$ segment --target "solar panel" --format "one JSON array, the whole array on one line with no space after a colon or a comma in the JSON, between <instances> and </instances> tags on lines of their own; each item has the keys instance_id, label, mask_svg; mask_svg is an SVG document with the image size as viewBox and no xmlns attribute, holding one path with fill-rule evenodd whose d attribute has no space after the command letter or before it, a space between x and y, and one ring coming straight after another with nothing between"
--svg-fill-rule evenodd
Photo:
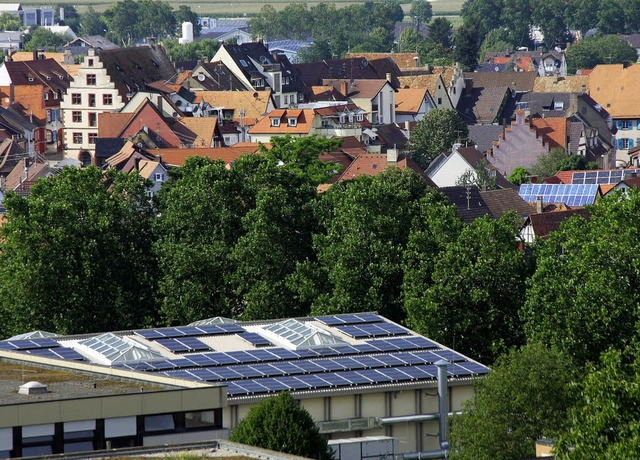
<instances>
[{"instance_id":1,"label":"solar panel","mask_svg":"<svg viewBox=\"0 0 640 460\"><path fill-rule=\"evenodd\" d=\"M246 333L245 329L236 324L229 323L227 324L222 324L195 326L175 327L162 328L134 331L135 334L149 340L155 340L165 338L194 337L200 336L229 334Z\"/></svg>"},{"instance_id":2,"label":"solar panel","mask_svg":"<svg viewBox=\"0 0 640 460\"><path fill-rule=\"evenodd\" d=\"M157 339L155 342L174 353L187 353L212 350L209 346L195 337L183 337L179 338Z\"/></svg>"},{"instance_id":3,"label":"solar panel","mask_svg":"<svg viewBox=\"0 0 640 460\"><path fill-rule=\"evenodd\" d=\"M344 325L359 324L368 323L385 322L384 318L379 315L370 313L365 313L361 314L340 315L316 317L315 319L329 326Z\"/></svg>"},{"instance_id":4,"label":"solar panel","mask_svg":"<svg viewBox=\"0 0 640 460\"><path fill-rule=\"evenodd\" d=\"M73 349L71 348L57 346L59 347L48 348L44 348L32 349L26 350L27 353L39 356L68 360L75 361L84 361L85 357Z\"/></svg>"},{"instance_id":5,"label":"solar panel","mask_svg":"<svg viewBox=\"0 0 640 460\"><path fill-rule=\"evenodd\" d=\"M594 184L587 185L581 184L522 184L519 193L522 199L528 202L534 202L540 197L545 203L564 203L571 206L581 206L594 203L598 192L598 185Z\"/></svg>"},{"instance_id":6,"label":"solar panel","mask_svg":"<svg viewBox=\"0 0 640 460\"><path fill-rule=\"evenodd\" d=\"M60 347L60 344L56 341L50 338L41 338L39 339L32 339L10 340L0 341L0 349L9 350L27 350L43 348L51 348Z\"/></svg>"},{"instance_id":7,"label":"solar panel","mask_svg":"<svg viewBox=\"0 0 640 460\"><path fill-rule=\"evenodd\" d=\"M256 333L250 332L246 332L238 335L240 338L257 347L272 346L273 344L267 339L263 337Z\"/></svg>"},{"instance_id":8,"label":"solar panel","mask_svg":"<svg viewBox=\"0 0 640 460\"><path fill-rule=\"evenodd\" d=\"M398 325L391 323L372 323L370 324L336 326L340 331L354 338L381 337L385 336L404 335L409 334L408 330Z\"/></svg>"}]
</instances>

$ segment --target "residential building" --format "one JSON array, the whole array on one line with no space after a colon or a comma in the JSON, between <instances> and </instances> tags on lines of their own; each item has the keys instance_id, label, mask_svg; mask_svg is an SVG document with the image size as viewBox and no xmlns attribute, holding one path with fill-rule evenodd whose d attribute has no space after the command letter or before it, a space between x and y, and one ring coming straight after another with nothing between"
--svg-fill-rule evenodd
<instances>
[{"instance_id":1,"label":"residential building","mask_svg":"<svg viewBox=\"0 0 640 460\"><path fill-rule=\"evenodd\" d=\"M22 42L22 38L25 33L24 31L5 31L0 33L0 49L4 54L8 54L14 51L21 50L23 47Z\"/></svg>"},{"instance_id":2,"label":"residential building","mask_svg":"<svg viewBox=\"0 0 640 460\"><path fill-rule=\"evenodd\" d=\"M65 45L64 49L69 51L72 56L86 56L90 48L96 51L121 48L119 46L100 35L87 35L76 38Z\"/></svg>"},{"instance_id":3,"label":"residential building","mask_svg":"<svg viewBox=\"0 0 640 460\"><path fill-rule=\"evenodd\" d=\"M214 91L238 91L236 92L248 91L251 95L251 92L239 78L235 76L233 72L220 60L215 62L199 62L193 70L186 83L188 88L195 91L199 90Z\"/></svg>"},{"instance_id":4,"label":"residential building","mask_svg":"<svg viewBox=\"0 0 640 460\"><path fill-rule=\"evenodd\" d=\"M513 104L509 104L511 97L511 92L508 87L502 87L480 88L473 86L465 88L463 97L459 99L457 110L467 125L482 124L500 124L505 119L510 117L509 108Z\"/></svg>"},{"instance_id":5,"label":"residential building","mask_svg":"<svg viewBox=\"0 0 640 460\"><path fill-rule=\"evenodd\" d=\"M362 109L366 115L369 122L375 125L389 123L395 123L396 119L395 110L395 95L396 91L390 81L391 77L384 80L326 80L322 83L327 86L332 86L342 94L348 100Z\"/></svg>"},{"instance_id":6,"label":"residential building","mask_svg":"<svg viewBox=\"0 0 640 460\"><path fill-rule=\"evenodd\" d=\"M199 17L198 21L201 27L200 39L209 39L221 42L226 42L231 40L237 44L241 44L251 42L252 37L250 32L249 23L247 18L221 18Z\"/></svg>"},{"instance_id":7,"label":"residential building","mask_svg":"<svg viewBox=\"0 0 640 460\"><path fill-rule=\"evenodd\" d=\"M144 154L155 156L156 158L160 157L163 164L169 167L181 167L188 158L195 156L206 158L213 160L221 160L230 168L237 159L244 155L261 153L261 146L270 149L270 144L242 142L229 147L204 148L198 147L187 149L183 149L169 148L142 150Z\"/></svg>"},{"instance_id":8,"label":"residential building","mask_svg":"<svg viewBox=\"0 0 640 460\"><path fill-rule=\"evenodd\" d=\"M292 66L284 55L271 55L263 43L244 43L237 45L222 44L211 62L221 61L243 84L248 91L257 91L271 89L276 108L284 108L295 106L302 98L302 88Z\"/></svg>"},{"instance_id":9,"label":"residential building","mask_svg":"<svg viewBox=\"0 0 640 460\"><path fill-rule=\"evenodd\" d=\"M63 126L61 110L61 103L70 85L73 80L57 61L53 59L42 59L35 51L31 61L20 61L6 60L0 67L0 91L1 103L4 108L12 106L22 111L24 117L38 127L37 142L34 147L37 154L55 153L62 150L62 140L61 136Z\"/></svg>"},{"instance_id":10,"label":"residential building","mask_svg":"<svg viewBox=\"0 0 640 460\"><path fill-rule=\"evenodd\" d=\"M360 57L355 58L341 59L328 59L321 62L291 64L293 69L304 88L321 85L326 81L330 81L343 80L347 81L358 80L380 80L387 79L395 89L401 86L398 78L402 73L394 61L389 57L371 60Z\"/></svg>"},{"instance_id":11,"label":"residential building","mask_svg":"<svg viewBox=\"0 0 640 460\"><path fill-rule=\"evenodd\" d=\"M83 164L95 163L95 141L98 135L98 114L105 112L117 112L139 91L148 89L148 84L159 80L166 81L175 75L175 71L164 49L156 45L138 47L101 50L89 49L77 76L72 83L61 105L64 116L66 157L80 160Z\"/></svg>"},{"instance_id":12,"label":"residential building","mask_svg":"<svg viewBox=\"0 0 640 460\"><path fill-rule=\"evenodd\" d=\"M310 47L313 43L312 41L296 40L273 40L266 43L270 53L275 54L284 54L291 63L297 63L301 59L297 56L300 51Z\"/></svg>"},{"instance_id":13,"label":"residential building","mask_svg":"<svg viewBox=\"0 0 640 460\"><path fill-rule=\"evenodd\" d=\"M435 102L426 88L399 88L395 95L395 103L396 123L403 123L407 121L419 121L430 111L436 107Z\"/></svg>"},{"instance_id":14,"label":"residential building","mask_svg":"<svg viewBox=\"0 0 640 460\"><path fill-rule=\"evenodd\" d=\"M640 77L640 64L627 65L619 64L597 65L589 75L589 94L611 117L614 125L617 129L614 138L616 149L616 162L618 167L628 165L630 161L629 150L640 144L640 106L637 102L640 98L640 89L635 83Z\"/></svg>"},{"instance_id":15,"label":"residential building","mask_svg":"<svg viewBox=\"0 0 640 460\"><path fill-rule=\"evenodd\" d=\"M388 149L386 153L365 153L358 156L352 162L342 173L336 182L341 182L354 179L361 176L374 176L379 174L388 168L395 167L401 169L410 169L414 171L422 177L428 185L435 188L435 184L431 181L421 168L409 157L403 154L399 154L396 149Z\"/></svg>"},{"instance_id":16,"label":"residential building","mask_svg":"<svg viewBox=\"0 0 640 460\"><path fill-rule=\"evenodd\" d=\"M240 323L226 318L209 318L184 327L152 329L78 336L60 336L40 331L40 339L27 334L0 342L0 357L13 363L0 362L4 375L16 375L11 385L20 385L20 369L49 388L34 384L24 387L24 393L42 392L38 395L7 392L0 396L0 451L11 456L38 455L109 448L162 445L208 439L225 439L257 402L286 390L309 412L322 434L334 440L386 436L398 443L398 453L418 452L425 456L446 455L448 413L460 411L474 393L474 380L487 374L490 368L373 313L352 314ZM50 381L34 366L44 366L60 371L58 381ZM113 379L121 380L120 386L113 385Z\"/></svg>"},{"instance_id":17,"label":"residential building","mask_svg":"<svg viewBox=\"0 0 640 460\"><path fill-rule=\"evenodd\" d=\"M358 53L350 52L345 55L345 59L356 58L366 58L369 62L388 58L394 61L394 62L401 71L414 71L419 68L424 68L420 66L420 58L418 53L409 53L405 52L401 53Z\"/></svg>"},{"instance_id":18,"label":"residential building","mask_svg":"<svg viewBox=\"0 0 640 460\"><path fill-rule=\"evenodd\" d=\"M450 203L456 207L457 215L465 224L469 224L478 218L489 216L497 220L508 212L515 212L520 220L523 221L536 210L524 201L518 194L517 190L510 188L495 190L482 190L474 185L470 186L450 186L437 188L438 190L446 196Z\"/></svg>"},{"instance_id":19,"label":"residential building","mask_svg":"<svg viewBox=\"0 0 640 460\"><path fill-rule=\"evenodd\" d=\"M455 107L452 103L448 93L447 88L440 74L423 74L421 75L412 75L399 77L399 81L402 88L426 88L435 104L435 107L441 109L454 109Z\"/></svg>"},{"instance_id":20,"label":"residential building","mask_svg":"<svg viewBox=\"0 0 640 460\"><path fill-rule=\"evenodd\" d=\"M579 216L585 219L589 219L590 215L589 211L580 207L579 209L571 209L548 212L532 212L525 221L521 230L520 235L522 241L529 244L533 243L537 239L547 239L551 233L557 230L564 221L573 216Z\"/></svg>"},{"instance_id":21,"label":"residential building","mask_svg":"<svg viewBox=\"0 0 640 460\"><path fill-rule=\"evenodd\" d=\"M540 51L517 50L509 53L493 52L486 52L483 63L488 64L500 64L513 63L513 71L520 72L535 71L540 77L557 75L563 77L567 76L567 69L565 55L564 51L558 51L554 50L546 52Z\"/></svg>"}]
</instances>

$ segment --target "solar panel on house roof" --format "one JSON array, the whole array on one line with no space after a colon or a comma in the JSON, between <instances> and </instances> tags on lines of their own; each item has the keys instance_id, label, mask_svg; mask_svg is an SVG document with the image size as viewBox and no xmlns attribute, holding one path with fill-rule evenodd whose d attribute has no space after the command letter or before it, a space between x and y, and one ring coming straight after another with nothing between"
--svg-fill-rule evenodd
<instances>
[{"instance_id":1,"label":"solar panel on house roof","mask_svg":"<svg viewBox=\"0 0 640 460\"><path fill-rule=\"evenodd\" d=\"M45 348L51 348L60 347L60 344L56 341L52 339L48 338L42 338L38 339L28 339L12 340L0 341L0 349L9 350L25 350Z\"/></svg>"},{"instance_id":2,"label":"solar panel on house roof","mask_svg":"<svg viewBox=\"0 0 640 460\"><path fill-rule=\"evenodd\" d=\"M521 184L519 194L524 201L530 202L534 202L541 197L544 203L563 203L569 206L582 206L594 203L598 192L598 185L593 184L589 185L575 184Z\"/></svg>"},{"instance_id":3,"label":"solar panel on house roof","mask_svg":"<svg viewBox=\"0 0 640 460\"><path fill-rule=\"evenodd\" d=\"M614 170L609 170L578 172L574 172L572 176L572 184L616 184L625 179L627 179L640 174L640 169L616 169Z\"/></svg>"}]
</instances>

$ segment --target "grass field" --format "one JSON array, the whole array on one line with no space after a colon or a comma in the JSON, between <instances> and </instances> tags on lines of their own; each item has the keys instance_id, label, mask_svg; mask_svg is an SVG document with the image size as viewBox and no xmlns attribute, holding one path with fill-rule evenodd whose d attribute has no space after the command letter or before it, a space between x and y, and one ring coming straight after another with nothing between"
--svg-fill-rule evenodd
<instances>
[{"instance_id":1,"label":"grass field","mask_svg":"<svg viewBox=\"0 0 640 460\"><path fill-rule=\"evenodd\" d=\"M281 9L291 3L298 2L298 0L288 0L264 2L253 0L207 0L185 1L168 1L175 8L181 5L187 5L195 12L202 16L238 16L257 13L264 4L270 4L276 9ZM438 16L446 16L455 23L455 18L465 0L436 0L431 2L434 14ZM116 1L84 0L58 0L54 3L75 5L76 9L81 13L91 6L97 11L101 12ZM355 1L342 0L338 1L328 0L324 3L334 3L338 8L353 4L363 3L363 0ZM27 0L20 3L24 6L41 6L47 2L42 0ZM315 1L304 1L300 0L299 3L306 3L310 6L321 2ZM410 3L402 5L405 11L409 11Z\"/></svg>"}]
</instances>

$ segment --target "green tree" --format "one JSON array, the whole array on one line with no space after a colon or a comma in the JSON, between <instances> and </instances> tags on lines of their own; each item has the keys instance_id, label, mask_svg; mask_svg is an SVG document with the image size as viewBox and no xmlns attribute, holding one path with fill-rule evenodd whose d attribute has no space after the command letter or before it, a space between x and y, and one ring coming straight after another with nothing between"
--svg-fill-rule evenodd
<instances>
[{"instance_id":1,"label":"green tree","mask_svg":"<svg viewBox=\"0 0 640 460\"><path fill-rule=\"evenodd\" d=\"M461 9L461 16L465 24L473 24L478 28L480 36L484 36L492 30L504 26L501 17L503 6L503 0L466 0Z\"/></svg>"},{"instance_id":2,"label":"green tree","mask_svg":"<svg viewBox=\"0 0 640 460\"><path fill-rule=\"evenodd\" d=\"M62 334L73 334L147 327L155 322L155 292L156 266L151 251L151 209L145 195L145 184L136 174L127 175L110 170L104 173L95 167L83 169L67 168L53 178L39 180L33 185L28 199L8 192L4 203L6 210L0 255L0 302L5 336L37 329L49 330Z\"/></svg>"},{"instance_id":3,"label":"green tree","mask_svg":"<svg viewBox=\"0 0 640 460\"><path fill-rule=\"evenodd\" d=\"M563 148L552 148L549 152L538 157L537 161L530 169L532 175L537 176L543 179L555 175L560 169L562 165L569 156Z\"/></svg>"},{"instance_id":4,"label":"green tree","mask_svg":"<svg viewBox=\"0 0 640 460\"><path fill-rule=\"evenodd\" d=\"M23 29L23 27L19 17L16 15L6 12L5 12L0 15L0 31L18 31Z\"/></svg>"},{"instance_id":5,"label":"green tree","mask_svg":"<svg viewBox=\"0 0 640 460\"><path fill-rule=\"evenodd\" d=\"M601 0L597 15L598 21L597 25L598 33L604 35L624 33L625 20L624 11L620 3L616 0Z\"/></svg>"},{"instance_id":6,"label":"green tree","mask_svg":"<svg viewBox=\"0 0 640 460\"><path fill-rule=\"evenodd\" d=\"M597 360L602 352L612 347L622 349L637 337L638 319L637 306L640 302L638 253L640 237L640 223L637 218L640 208L640 192L631 188L626 196L615 195L602 199L592 207L589 220L576 216L564 222L537 251L536 269L528 283L526 302L521 314L528 339L544 341L567 351L574 361L579 364Z\"/></svg>"},{"instance_id":7,"label":"green tree","mask_svg":"<svg viewBox=\"0 0 640 460\"><path fill-rule=\"evenodd\" d=\"M125 46L132 46L138 37L137 31L139 14L138 3L133 0L122 0L109 6L103 15L103 17L108 29L108 33L107 37Z\"/></svg>"},{"instance_id":8,"label":"green tree","mask_svg":"<svg viewBox=\"0 0 640 460\"><path fill-rule=\"evenodd\" d=\"M530 175L529 171L525 168L521 166L514 168L511 174L508 178L509 182L514 183L512 184L519 185L529 182Z\"/></svg>"},{"instance_id":9,"label":"green tree","mask_svg":"<svg viewBox=\"0 0 640 460\"><path fill-rule=\"evenodd\" d=\"M162 0L137 0L138 17L135 31L137 38L157 37L156 38L172 37L176 35L177 29L176 17L169 3Z\"/></svg>"},{"instance_id":10,"label":"green tree","mask_svg":"<svg viewBox=\"0 0 640 460\"><path fill-rule=\"evenodd\" d=\"M180 5L175 12L175 18L176 24L180 29L182 22L190 22L193 26L193 33L195 38L200 38L202 26L198 22L199 17L197 13L193 12L188 5Z\"/></svg>"},{"instance_id":11,"label":"green tree","mask_svg":"<svg viewBox=\"0 0 640 460\"><path fill-rule=\"evenodd\" d=\"M407 28L400 34L399 48L399 52L417 52L419 48L424 44L424 38L415 29L411 28Z\"/></svg>"},{"instance_id":12,"label":"green tree","mask_svg":"<svg viewBox=\"0 0 640 460\"><path fill-rule=\"evenodd\" d=\"M552 48L557 44L565 44L569 38L568 27L565 21L567 5L566 0L537 0L531 4L532 8L532 22L539 27L544 36L545 42L548 48Z\"/></svg>"},{"instance_id":13,"label":"green tree","mask_svg":"<svg viewBox=\"0 0 640 460\"><path fill-rule=\"evenodd\" d=\"M454 143L461 143L468 139L468 128L456 110L446 109L434 109L427 113L423 119L419 121L411 134L410 144L409 149L412 153L412 157L422 168L426 168L435 157L446 151L450 151Z\"/></svg>"},{"instance_id":14,"label":"green tree","mask_svg":"<svg viewBox=\"0 0 640 460\"><path fill-rule=\"evenodd\" d=\"M426 0L415 0L411 2L411 7L409 13L416 23L417 28L422 24L427 24L430 22L433 15L433 11L432 6L430 2Z\"/></svg>"},{"instance_id":15,"label":"green tree","mask_svg":"<svg viewBox=\"0 0 640 460\"><path fill-rule=\"evenodd\" d=\"M588 30L596 27L598 20L598 11L600 4L599 0L574 0L567 9L565 14L567 24L570 28L582 32L583 37Z\"/></svg>"},{"instance_id":16,"label":"green tree","mask_svg":"<svg viewBox=\"0 0 640 460\"><path fill-rule=\"evenodd\" d=\"M421 62L436 66L449 66L455 64L454 54L451 48L446 48L437 43L428 40L424 40L418 50Z\"/></svg>"},{"instance_id":17,"label":"green tree","mask_svg":"<svg viewBox=\"0 0 640 460\"><path fill-rule=\"evenodd\" d=\"M332 459L332 452L328 445L327 441L323 438L307 410L298 406L292 396L287 391L278 395L265 399L251 407L250 411L245 418L241 420L231 433L229 440L235 442L314 459L327 460Z\"/></svg>"},{"instance_id":18,"label":"green tree","mask_svg":"<svg viewBox=\"0 0 640 460\"><path fill-rule=\"evenodd\" d=\"M59 46L66 44L69 40L67 35L55 33L43 27L38 27L33 29L28 36L28 40L25 42L24 49L28 51L33 51L41 49L54 50Z\"/></svg>"},{"instance_id":19,"label":"green tree","mask_svg":"<svg viewBox=\"0 0 640 460\"><path fill-rule=\"evenodd\" d=\"M471 71L476 69L478 62L478 53L481 45L479 31L475 25L471 24L463 24L458 30L455 39L455 51L454 55L457 62L459 62L466 71Z\"/></svg>"},{"instance_id":20,"label":"green tree","mask_svg":"<svg viewBox=\"0 0 640 460\"><path fill-rule=\"evenodd\" d=\"M435 192L428 188L423 178L411 170L390 168L375 176L362 176L346 183L336 184L321 196L318 213L323 230L314 235L313 244L317 259L299 267L297 281L298 291L302 300L312 302L312 314L331 314L374 310L395 321L401 321L404 317L401 294L403 275L402 258L413 220L417 218L421 199Z\"/></svg>"},{"instance_id":21,"label":"green tree","mask_svg":"<svg viewBox=\"0 0 640 460\"><path fill-rule=\"evenodd\" d=\"M186 44L180 44L178 39L173 38L171 39L165 39L162 43L173 62L201 59L204 63L210 61L220 47L220 42L209 39L205 39Z\"/></svg>"},{"instance_id":22,"label":"green tree","mask_svg":"<svg viewBox=\"0 0 640 460\"><path fill-rule=\"evenodd\" d=\"M448 48L451 46L452 26L451 22L447 19L442 17L436 17L430 24L427 38L433 42L439 44L443 47Z\"/></svg>"},{"instance_id":23,"label":"green tree","mask_svg":"<svg viewBox=\"0 0 640 460\"><path fill-rule=\"evenodd\" d=\"M502 28L492 30L485 36L480 49L479 56L480 60L484 61L485 54L488 52L511 52L514 46L509 43L509 39L506 30Z\"/></svg>"},{"instance_id":24,"label":"green tree","mask_svg":"<svg viewBox=\"0 0 640 460\"><path fill-rule=\"evenodd\" d=\"M413 329L482 362L491 362L507 347L521 344L523 340L522 326L518 315L524 299L525 283L529 269L517 239L519 229L514 215L508 213L498 221L488 216L477 219L463 229L458 238L447 246L435 263L432 276L433 284L425 292L421 308L417 308L409 318L409 323Z\"/></svg>"},{"instance_id":25,"label":"green tree","mask_svg":"<svg viewBox=\"0 0 640 460\"><path fill-rule=\"evenodd\" d=\"M576 44L569 47L566 52L566 56L568 72L573 74L579 69L590 69L599 64L614 64L628 62L635 62L637 59L637 51L627 41L620 37L613 35L598 37L589 37Z\"/></svg>"},{"instance_id":26,"label":"green tree","mask_svg":"<svg viewBox=\"0 0 640 460\"><path fill-rule=\"evenodd\" d=\"M570 413L571 426L567 433L562 435L557 447L559 459L582 459L587 458L610 459L627 459L640 457L640 373L637 347L631 347L624 351L612 350L603 354L598 366L590 365L583 382L572 388L577 400Z\"/></svg>"},{"instance_id":27,"label":"green tree","mask_svg":"<svg viewBox=\"0 0 640 460\"><path fill-rule=\"evenodd\" d=\"M462 415L452 418L449 458L456 460L494 459L499 460L530 458L535 456L535 442L542 436L556 436L564 430L571 401L566 390L574 375L571 362L566 355L557 349L534 343L513 351L499 358L491 373L476 382L476 390L471 400L466 403Z\"/></svg>"},{"instance_id":28,"label":"green tree","mask_svg":"<svg viewBox=\"0 0 640 460\"><path fill-rule=\"evenodd\" d=\"M501 20L503 25L509 33L509 42L516 46L529 46L530 39L529 35L532 18L532 6L530 0L512 0L504 3L501 12Z\"/></svg>"},{"instance_id":29,"label":"green tree","mask_svg":"<svg viewBox=\"0 0 640 460\"><path fill-rule=\"evenodd\" d=\"M104 35L106 31L107 26L100 13L99 13L91 6L89 6L86 12L81 16L80 25L80 33L83 35Z\"/></svg>"},{"instance_id":30,"label":"green tree","mask_svg":"<svg viewBox=\"0 0 640 460\"><path fill-rule=\"evenodd\" d=\"M60 24L69 26L75 33L78 33L80 29L81 16L74 5L67 3L59 3L54 6L54 11L55 21L60 23ZM60 13L60 8L64 8L64 20L61 20L59 15ZM51 23L46 25L52 25Z\"/></svg>"}]
</instances>

